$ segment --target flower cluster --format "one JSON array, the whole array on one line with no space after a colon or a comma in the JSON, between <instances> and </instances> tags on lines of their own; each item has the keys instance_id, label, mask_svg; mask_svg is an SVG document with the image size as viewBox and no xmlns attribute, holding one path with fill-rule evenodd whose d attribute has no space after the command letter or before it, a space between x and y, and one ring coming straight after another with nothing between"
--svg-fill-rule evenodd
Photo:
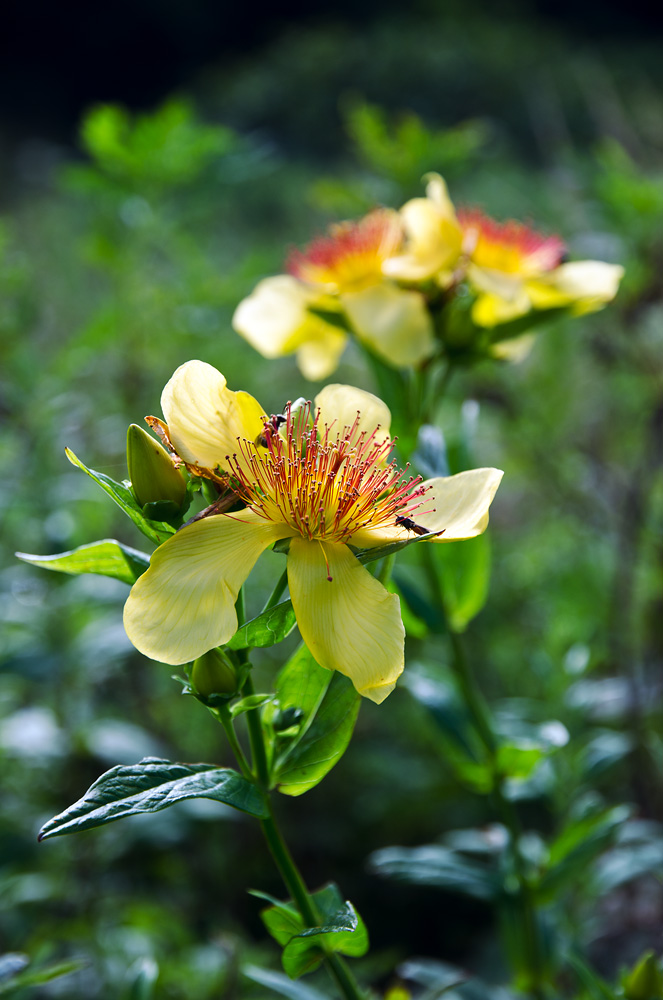
<instances>
[{"instance_id":1,"label":"flower cluster","mask_svg":"<svg viewBox=\"0 0 663 1000\"><path fill-rule=\"evenodd\" d=\"M399 601L358 560L353 549L374 548L424 532L440 543L473 537L486 530L488 510L503 473L495 469L479 469L425 482L408 476L389 458L394 442L389 438L390 412L382 401L368 392L344 385L328 385L309 403L269 416L248 393L230 391L223 376L209 364L191 360L176 371L163 392L164 434L182 462L225 489L228 502L182 528L154 552L149 569L136 581L125 607L124 623L130 639L145 655L172 664L185 663L228 641L238 628L235 604L239 590L262 552L278 541L289 540L287 569L290 594L302 637L319 664L349 676L361 694L379 703L392 691L404 664L404 634Z\"/></svg>"},{"instance_id":2,"label":"flower cluster","mask_svg":"<svg viewBox=\"0 0 663 1000\"><path fill-rule=\"evenodd\" d=\"M428 178L426 197L409 200L399 212L379 208L356 222L342 222L301 251L292 252L287 262L287 273L262 280L236 310L232 325L263 355L270 358L294 352L303 374L310 379L325 379L336 367L350 331L380 358L397 367L419 366L439 352L445 324L439 315L462 284L471 294L470 320L479 332L543 310L566 309L575 314L599 310L615 296L624 270L619 266L596 261L565 262L565 246L558 236L544 236L517 221L496 222L477 209L454 209L443 178L433 173Z\"/></svg>"}]
</instances>

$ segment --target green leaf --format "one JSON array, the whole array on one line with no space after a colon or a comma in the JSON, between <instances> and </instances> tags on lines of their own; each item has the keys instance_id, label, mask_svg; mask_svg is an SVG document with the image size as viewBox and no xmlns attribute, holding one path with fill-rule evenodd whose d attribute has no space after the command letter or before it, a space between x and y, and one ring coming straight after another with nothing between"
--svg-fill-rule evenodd
<instances>
[{"instance_id":1,"label":"green leaf","mask_svg":"<svg viewBox=\"0 0 663 1000\"><path fill-rule=\"evenodd\" d=\"M483 900L494 900L500 891L500 884L495 870L465 857L457 852L438 844L431 844L413 848L389 847L373 853L369 860L370 868L381 876L416 884L434 886L468 895Z\"/></svg>"},{"instance_id":2,"label":"green leaf","mask_svg":"<svg viewBox=\"0 0 663 1000\"><path fill-rule=\"evenodd\" d=\"M435 564L441 583L441 589L444 596L445 613L450 626L456 632L464 631L468 624L484 607L488 594L490 580L491 562L490 539L485 533L474 538L459 542L452 542L442 545L435 545L433 551Z\"/></svg>"},{"instance_id":3,"label":"green leaf","mask_svg":"<svg viewBox=\"0 0 663 1000\"><path fill-rule=\"evenodd\" d=\"M307 927L293 902L282 902L262 893L253 891L253 895L268 900L272 905L260 913L268 931L284 949L282 958L284 970L293 978L297 978L303 974L316 968L324 958L325 951L334 951L350 956L364 955L368 949L368 936L365 925L350 902L344 901L338 888L334 883L330 883L311 895L314 908L322 920L319 926Z\"/></svg>"},{"instance_id":4,"label":"green leaf","mask_svg":"<svg viewBox=\"0 0 663 1000\"><path fill-rule=\"evenodd\" d=\"M308 928L290 939L284 948L282 958L284 971L293 979L317 968L324 958L325 949L353 957L362 956L368 949L368 936L365 925L350 902L346 900L335 913L329 915L328 922L317 928Z\"/></svg>"},{"instance_id":5,"label":"green leaf","mask_svg":"<svg viewBox=\"0 0 663 1000\"><path fill-rule=\"evenodd\" d=\"M625 1000L663 1000L663 976L660 965L653 951L646 951L641 957L631 971L623 976L623 988Z\"/></svg>"},{"instance_id":6,"label":"green leaf","mask_svg":"<svg viewBox=\"0 0 663 1000\"><path fill-rule=\"evenodd\" d=\"M310 986L292 980L282 973L250 965L242 967L242 974L254 982L284 996L289 1000L329 1000L329 996Z\"/></svg>"},{"instance_id":7,"label":"green leaf","mask_svg":"<svg viewBox=\"0 0 663 1000\"><path fill-rule=\"evenodd\" d=\"M271 701L273 696L269 694L254 694L241 699L234 703L230 709L230 715L233 719L246 712L261 707Z\"/></svg>"},{"instance_id":8,"label":"green leaf","mask_svg":"<svg viewBox=\"0 0 663 1000\"><path fill-rule=\"evenodd\" d=\"M21 560L43 568L75 575L84 574L96 574L114 578L132 585L149 566L150 556L113 539L104 539L80 546L76 549L52 555L43 556L17 552L16 556Z\"/></svg>"},{"instance_id":9,"label":"green leaf","mask_svg":"<svg viewBox=\"0 0 663 1000\"><path fill-rule=\"evenodd\" d=\"M393 554L411 545L430 540L439 536L440 532L431 532L421 535L414 534L410 537L402 541L391 542L381 546L358 550L355 553L358 560L364 565Z\"/></svg>"},{"instance_id":10,"label":"green leaf","mask_svg":"<svg viewBox=\"0 0 663 1000\"><path fill-rule=\"evenodd\" d=\"M164 522L151 520L145 517L130 488L124 484L116 481L110 477L85 466L70 449L66 448L65 453L70 462L89 476L109 495L145 536L158 545L174 533L175 529L170 525Z\"/></svg>"},{"instance_id":11,"label":"green leaf","mask_svg":"<svg viewBox=\"0 0 663 1000\"><path fill-rule=\"evenodd\" d=\"M290 600L286 600L261 614L243 625L235 634L227 644L227 648L236 650L254 647L261 648L271 646L283 640L292 630L296 624L295 613Z\"/></svg>"},{"instance_id":12,"label":"green leaf","mask_svg":"<svg viewBox=\"0 0 663 1000\"><path fill-rule=\"evenodd\" d=\"M25 956L4 955L0 960L0 997L5 997L29 987L42 985L77 971L84 965L80 960L67 961L34 968L26 968ZM21 958L20 965L17 961L13 972L10 966L5 969L1 968L8 965L5 959Z\"/></svg>"},{"instance_id":13,"label":"green leaf","mask_svg":"<svg viewBox=\"0 0 663 1000\"><path fill-rule=\"evenodd\" d=\"M524 740L514 741L500 745L497 752L496 767L502 777L522 780L528 778L536 766L546 754L545 748L533 741Z\"/></svg>"},{"instance_id":14,"label":"green leaf","mask_svg":"<svg viewBox=\"0 0 663 1000\"><path fill-rule=\"evenodd\" d=\"M319 666L306 646L302 644L277 677L276 694L282 713L290 708L302 710L302 718L296 735L280 742L277 736L275 761L273 770L275 786L283 793L296 797L316 786L343 755L351 738L359 709L360 697L348 679L337 672L329 671Z\"/></svg>"},{"instance_id":15,"label":"green leaf","mask_svg":"<svg viewBox=\"0 0 663 1000\"><path fill-rule=\"evenodd\" d=\"M158 811L185 799L198 798L209 798L261 818L268 815L264 799L257 787L233 770L206 764L180 764L157 758L148 757L135 764L116 766L97 779L83 797L63 812L45 824L39 835L39 840L92 828L128 816Z\"/></svg>"},{"instance_id":16,"label":"green leaf","mask_svg":"<svg viewBox=\"0 0 663 1000\"><path fill-rule=\"evenodd\" d=\"M580 872L585 873L588 865L607 848L613 843L619 829L628 818L630 811L627 806L619 806L608 810L570 821L561 833L551 844L547 867L539 882L537 893L542 901L553 899L562 887L575 880Z\"/></svg>"}]
</instances>

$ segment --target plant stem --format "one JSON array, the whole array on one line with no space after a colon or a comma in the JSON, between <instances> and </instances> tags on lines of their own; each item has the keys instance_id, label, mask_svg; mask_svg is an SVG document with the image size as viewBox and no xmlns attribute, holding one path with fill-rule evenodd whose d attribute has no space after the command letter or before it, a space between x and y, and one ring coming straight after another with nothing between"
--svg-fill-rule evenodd
<instances>
[{"instance_id":1,"label":"plant stem","mask_svg":"<svg viewBox=\"0 0 663 1000\"><path fill-rule=\"evenodd\" d=\"M522 829L517 813L505 792L504 781L497 768L498 741L488 707L476 683L467 658L461 635L449 627L449 634L453 654L452 664L458 684L479 736L486 750L492 765L494 778L493 795L496 807L508 832L515 878L517 882L517 900L527 967L527 990L535 1000L543 1000L546 996L543 946L537 919L535 900L527 874L525 861L520 848Z\"/></svg>"},{"instance_id":2,"label":"plant stem","mask_svg":"<svg viewBox=\"0 0 663 1000\"><path fill-rule=\"evenodd\" d=\"M295 903L306 926L315 927L320 925L320 917L304 881L284 840L273 813L271 802L269 802L269 816L261 821L261 826L270 851L288 892ZM364 1000L363 994L344 960L335 952L325 950L325 961L329 971L346 1000Z\"/></svg>"},{"instance_id":3,"label":"plant stem","mask_svg":"<svg viewBox=\"0 0 663 1000\"><path fill-rule=\"evenodd\" d=\"M306 926L315 927L320 925L320 918L303 878L297 867L278 826L269 796L270 770L259 707L246 713L253 770L246 775L264 791L269 815L260 821L262 830L279 873ZM366 1000L345 962L337 953L328 950L323 946L326 966L346 1000ZM277 603L287 583L287 573L284 571L266 605L266 609ZM240 590L236 605L239 626L245 621L244 590ZM256 693L250 672L242 687L242 694L246 697ZM239 750L238 764L245 759L230 723L233 740L226 729L232 748L237 756L236 743ZM238 650L240 661L247 664L250 654L250 649Z\"/></svg>"},{"instance_id":4,"label":"plant stem","mask_svg":"<svg viewBox=\"0 0 663 1000\"><path fill-rule=\"evenodd\" d=\"M269 610L278 603L288 583L287 568L285 568L274 588L263 609L263 612Z\"/></svg>"},{"instance_id":5,"label":"plant stem","mask_svg":"<svg viewBox=\"0 0 663 1000\"><path fill-rule=\"evenodd\" d=\"M384 558L379 568L379 571L375 574L377 580L385 586L387 585L390 579L395 561L395 553L393 553Z\"/></svg>"}]
</instances>

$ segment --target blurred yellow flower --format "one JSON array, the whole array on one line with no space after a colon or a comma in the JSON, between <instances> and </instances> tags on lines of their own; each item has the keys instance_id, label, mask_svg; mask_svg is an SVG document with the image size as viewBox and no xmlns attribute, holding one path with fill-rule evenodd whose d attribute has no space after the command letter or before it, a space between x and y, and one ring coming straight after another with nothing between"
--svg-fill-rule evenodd
<instances>
[{"instance_id":1,"label":"blurred yellow flower","mask_svg":"<svg viewBox=\"0 0 663 1000\"><path fill-rule=\"evenodd\" d=\"M404 252L385 261L383 268L385 273L395 278L409 282L423 282L433 280L442 287L448 287L457 277L457 270L461 262L463 235L444 180L440 175L433 173L427 175L426 197L412 199L401 208L400 213L406 237Z\"/></svg>"},{"instance_id":2,"label":"blurred yellow flower","mask_svg":"<svg viewBox=\"0 0 663 1000\"><path fill-rule=\"evenodd\" d=\"M490 327L518 318L536 309L569 307L577 314L600 309L615 296L623 273L622 266L595 261L562 263L565 251L564 243L558 236L545 236L517 221L496 222L477 209L461 210L457 213L463 234L463 251L466 258L466 277L477 296L472 308L472 317L477 326Z\"/></svg>"},{"instance_id":3,"label":"blurred yellow flower","mask_svg":"<svg viewBox=\"0 0 663 1000\"><path fill-rule=\"evenodd\" d=\"M203 518L181 529L154 552L148 571L135 583L125 607L125 628L133 644L149 657L173 664L188 662L230 639L238 627L235 606L238 592L261 553L279 539L290 539L287 567L290 593L302 637L320 665L347 675L361 694L379 703L392 691L404 665L404 635L399 602L357 559L349 546L367 548L410 537L412 531L440 532L435 542L472 538L486 529L490 504L503 474L497 469L479 469L426 482L408 478L388 459L393 444L389 436L390 412L381 399L351 386L329 385L300 410L287 406L283 415L264 416L258 403L245 393L231 393L219 371L198 360L179 367L163 392L162 403L173 448L193 467L225 470L244 509Z\"/></svg>"},{"instance_id":4,"label":"blurred yellow flower","mask_svg":"<svg viewBox=\"0 0 663 1000\"><path fill-rule=\"evenodd\" d=\"M303 251L292 252L287 263L288 274L264 279L238 307L233 318L233 327L259 352L270 358L294 352L303 375L313 380L326 378L335 368L348 337L343 328L347 324L370 349L393 366L411 366L419 364L434 352L434 340L432 322L423 296L419 292L402 288L384 274L385 264L399 249L403 236L398 212L379 208L356 222L344 222L331 227L329 234L314 241ZM332 322L336 314L339 324Z\"/></svg>"}]
</instances>

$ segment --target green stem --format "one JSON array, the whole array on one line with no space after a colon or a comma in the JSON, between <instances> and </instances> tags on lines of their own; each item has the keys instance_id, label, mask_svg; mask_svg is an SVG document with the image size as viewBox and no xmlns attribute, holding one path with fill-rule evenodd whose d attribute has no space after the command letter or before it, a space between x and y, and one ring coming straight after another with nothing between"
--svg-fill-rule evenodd
<instances>
[{"instance_id":1,"label":"green stem","mask_svg":"<svg viewBox=\"0 0 663 1000\"><path fill-rule=\"evenodd\" d=\"M211 709L212 713L222 725L230 746L235 756L243 776L249 780L253 780L253 775L245 755L236 735L231 717L227 709Z\"/></svg>"},{"instance_id":2,"label":"green stem","mask_svg":"<svg viewBox=\"0 0 663 1000\"><path fill-rule=\"evenodd\" d=\"M287 567L281 575L274 588L263 609L263 613L269 610L279 602L288 583Z\"/></svg>"},{"instance_id":3,"label":"green stem","mask_svg":"<svg viewBox=\"0 0 663 1000\"><path fill-rule=\"evenodd\" d=\"M320 925L320 917L302 876L297 867L278 827L270 801L269 806L269 816L261 821L261 826L270 851L288 892L295 903L306 926L315 927ZM364 1000L363 994L344 960L335 952L325 950L325 961L329 971L346 1000Z\"/></svg>"},{"instance_id":4,"label":"green stem","mask_svg":"<svg viewBox=\"0 0 663 1000\"><path fill-rule=\"evenodd\" d=\"M253 771L244 774L264 791L269 813L268 817L261 821L261 826L270 851L289 894L295 903L306 926L313 927L320 925L320 919L310 894L278 827L269 797L270 770L261 719L260 707L246 712ZM345 1000L365 1000L363 995L351 972L341 957L323 946L327 968L337 984ZM266 610L277 603L287 583L287 573L284 571L266 605ZM229 719L229 730L224 726L234 752L239 751L238 762L240 766L245 759ZM240 589L235 606L239 625L245 622L244 589ZM249 672L242 688L242 694L245 698L255 693L252 676ZM249 663L250 649L236 651L241 663Z\"/></svg>"},{"instance_id":5,"label":"green stem","mask_svg":"<svg viewBox=\"0 0 663 1000\"><path fill-rule=\"evenodd\" d=\"M499 746L487 704L474 679L460 634L449 628L449 633L452 650L452 664L458 684L479 736L486 750L492 765L494 778L493 796L497 810L508 832L514 872L517 884L517 894L528 975L527 989L535 1000L543 1000L546 996L543 946L537 919L534 895L527 875L526 864L520 848L522 829L517 813L505 792L504 781L497 768L497 752Z\"/></svg>"},{"instance_id":6,"label":"green stem","mask_svg":"<svg viewBox=\"0 0 663 1000\"><path fill-rule=\"evenodd\" d=\"M390 579L395 561L395 553L387 556L383 559L378 571L375 575L377 580L385 586L387 585Z\"/></svg>"}]
</instances>

